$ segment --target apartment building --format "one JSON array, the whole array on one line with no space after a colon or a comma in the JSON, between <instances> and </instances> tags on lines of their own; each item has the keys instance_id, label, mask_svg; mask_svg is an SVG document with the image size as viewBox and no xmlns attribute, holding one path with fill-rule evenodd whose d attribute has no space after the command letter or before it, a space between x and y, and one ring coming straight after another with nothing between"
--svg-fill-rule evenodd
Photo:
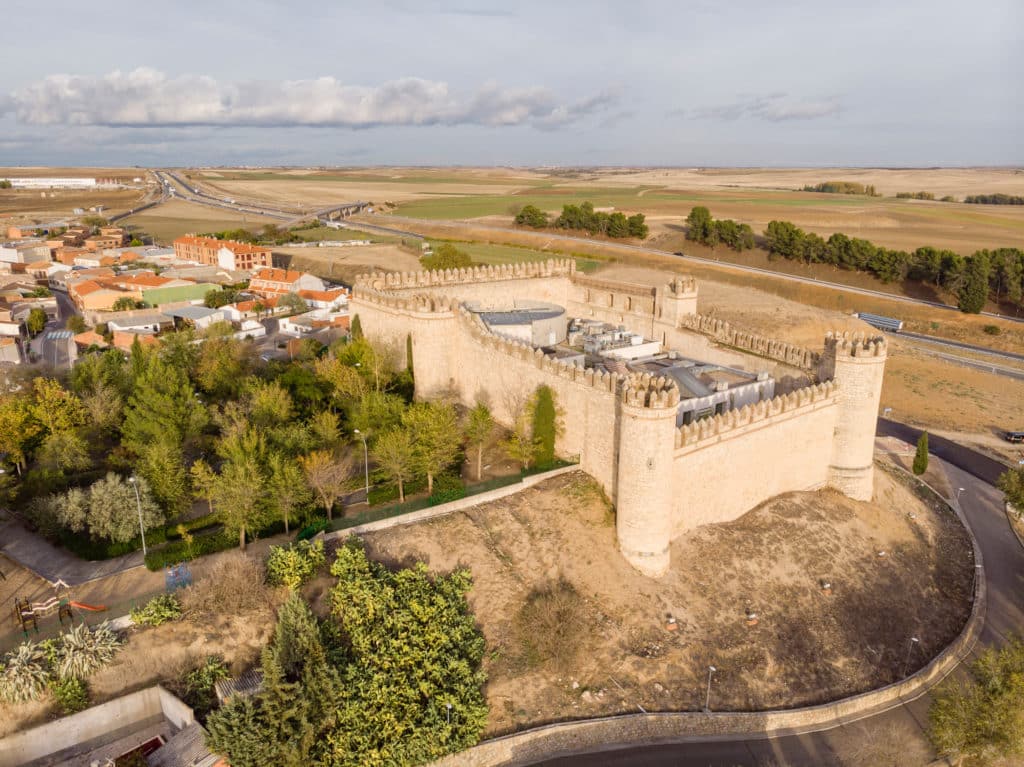
<instances>
[{"instance_id":1,"label":"apartment building","mask_svg":"<svg viewBox=\"0 0 1024 767\"><path fill-rule=\"evenodd\" d=\"M272 263L272 252L269 248L233 241L191 236L177 238L173 243L176 257L181 260L194 261L202 264L218 266L223 269L251 271L263 267L270 267Z\"/></svg>"}]
</instances>

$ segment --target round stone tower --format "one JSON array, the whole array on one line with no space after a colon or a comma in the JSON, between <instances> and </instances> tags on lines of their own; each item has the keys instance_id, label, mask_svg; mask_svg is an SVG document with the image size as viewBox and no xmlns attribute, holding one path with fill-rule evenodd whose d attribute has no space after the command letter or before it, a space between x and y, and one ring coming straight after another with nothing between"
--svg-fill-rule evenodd
<instances>
[{"instance_id":1,"label":"round stone tower","mask_svg":"<svg viewBox=\"0 0 1024 767\"><path fill-rule=\"evenodd\" d=\"M665 378L652 378L645 374L632 377L624 386L620 403L620 424L616 492L616 526L620 550L629 563L647 577L660 577L668 570L670 558L669 551L672 529L672 473L679 392L674 382Z\"/></svg>"},{"instance_id":2,"label":"round stone tower","mask_svg":"<svg viewBox=\"0 0 1024 767\"><path fill-rule=\"evenodd\" d=\"M839 401L829 471L829 484L849 497L859 500L871 500L873 493L873 459L877 420L887 351L886 340L881 337L866 337L860 334L829 334L826 338L820 373L822 380L834 379L838 383Z\"/></svg>"}]
</instances>

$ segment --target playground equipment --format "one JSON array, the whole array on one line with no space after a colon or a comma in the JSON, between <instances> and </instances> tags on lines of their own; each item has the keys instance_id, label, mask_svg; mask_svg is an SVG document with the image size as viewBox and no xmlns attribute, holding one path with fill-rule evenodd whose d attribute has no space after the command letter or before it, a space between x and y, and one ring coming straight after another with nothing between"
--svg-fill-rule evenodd
<instances>
[{"instance_id":1,"label":"playground equipment","mask_svg":"<svg viewBox=\"0 0 1024 767\"><path fill-rule=\"evenodd\" d=\"M192 574L190 568L187 563L180 563L165 568L165 587L167 592L172 592L180 588L186 587L192 585Z\"/></svg>"},{"instance_id":2,"label":"playground equipment","mask_svg":"<svg viewBox=\"0 0 1024 767\"><path fill-rule=\"evenodd\" d=\"M73 600L70 587L63 580L58 580L54 585L55 593L53 597L43 602L31 602L26 598L15 598L14 613L14 620L27 639L31 627L38 635L39 631L38 618L56 611L62 627L66 617L70 625L74 625L74 608L91 611L106 611L106 606L96 606L78 602Z\"/></svg>"}]
</instances>

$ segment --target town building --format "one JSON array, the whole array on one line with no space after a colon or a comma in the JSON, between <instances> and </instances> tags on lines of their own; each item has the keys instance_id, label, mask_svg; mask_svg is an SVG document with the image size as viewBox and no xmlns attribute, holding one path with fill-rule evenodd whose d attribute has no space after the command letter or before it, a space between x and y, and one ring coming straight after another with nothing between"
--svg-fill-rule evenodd
<instances>
[{"instance_id":1,"label":"town building","mask_svg":"<svg viewBox=\"0 0 1024 767\"><path fill-rule=\"evenodd\" d=\"M43 240L16 240L0 243L0 262L13 263L29 263L44 260L50 260L51 256L50 248Z\"/></svg>"},{"instance_id":2,"label":"town building","mask_svg":"<svg viewBox=\"0 0 1024 767\"><path fill-rule=\"evenodd\" d=\"M303 290L310 291L326 291L326 283L313 275L297 271L272 268L264 268L255 272L249 284L249 292L262 297L278 296L290 293L298 293Z\"/></svg>"},{"instance_id":3,"label":"town building","mask_svg":"<svg viewBox=\"0 0 1024 767\"><path fill-rule=\"evenodd\" d=\"M218 266L224 269L251 271L258 268L272 266L272 251L268 248L251 244L205 237L186 236L175 239L173 244L176 257L180 260Z\"/></svg>"}]
</instances>

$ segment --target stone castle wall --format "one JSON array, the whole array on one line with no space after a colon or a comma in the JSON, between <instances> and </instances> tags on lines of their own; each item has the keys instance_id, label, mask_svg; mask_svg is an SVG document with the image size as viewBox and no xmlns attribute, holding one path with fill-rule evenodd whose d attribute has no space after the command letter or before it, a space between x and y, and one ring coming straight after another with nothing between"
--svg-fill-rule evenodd
<instances>
[{"instance_id":1,"label":"stone castle wall","mask_svg":"<svg viewBox=\"0 0 1024 767\"><path fill-rule=\"evenodd\" d=\"M885 358L884 340L830 335L822 354L731 328L727 323L693 314L697 289L692 280L679 280L661 290L616 284L577 275L571 261L400 275L368 275L358 280L350 300L368 338L390 345L404 362L406 336L412 335L417 397L452 396L468 407L481 399L489 404L498 423L511 427L518 411L541 384L554 390L564 425L556 447L561 455L578 456L581 468L598 481L616 505L618 538L623 555L642 572L655 577L667 570L669 543L679 534L700 525L732 520L776 494L831 485L855 498L871 497L874 428ZM505 306L513 298L560 303L571 316L595 317L665 341L668 345L696 357L752 369L794 370L825 382L679 428L674 424L679 392L671 378L599 373L555 360L529 345L494 335L478 316L460 305L464 300Z\"/></svg>"}]
</instances>

